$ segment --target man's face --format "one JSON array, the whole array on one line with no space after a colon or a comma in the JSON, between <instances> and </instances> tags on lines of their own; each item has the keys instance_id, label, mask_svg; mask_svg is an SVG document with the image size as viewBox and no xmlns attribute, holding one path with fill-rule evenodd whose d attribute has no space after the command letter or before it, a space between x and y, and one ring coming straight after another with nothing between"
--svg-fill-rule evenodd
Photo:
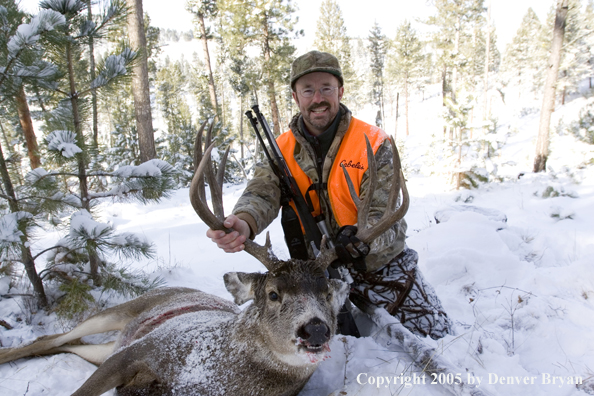
<instances>
[{"instance_id":1,"label":"man's face","mask_svg":"<svg viewBox=\"0 0 594 396\"><path fill-rule=\"evenodd\" d=\"M297 80L295 84L295 90L292 95L303 116L304 122L309 132L316 136L322 133L331 125L339 110L339 104L344 92L344 88L339 86L339 81L334 75L324 72L314 72L305 75ZM323 95L320 90L328 87L335 88L328 96ZM306 97L302 96L304 91L315 91L312 97Z\"/></svg>"}]
</instances>

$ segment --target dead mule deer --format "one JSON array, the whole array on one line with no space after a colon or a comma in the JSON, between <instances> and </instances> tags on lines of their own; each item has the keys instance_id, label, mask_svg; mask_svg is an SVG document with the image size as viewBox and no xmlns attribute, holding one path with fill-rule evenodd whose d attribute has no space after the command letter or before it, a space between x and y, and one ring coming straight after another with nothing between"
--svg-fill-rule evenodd
<instances>
[{"instance_id":1,"label":"dead mule deer","mask_svg":"<svg viewBox=\"0 0 594 396\"><path fill-rule=\"evenodd\" d=\"M334 250L322 248L321 256L314 260L279 260L272 254L268 237L265 246L246 240L245 250L265 265L268 273L227 273L224 277L225 285L238 305L253 300L252 304L242 311L229 301L196 290L184 288L163 288L152 291L134 300L106 310L84 321L68 333L43 337L26 346L0 350L0 363L31 356L64 352L74 353L99 366L93 375L75 392L75 396L97 396L115 387L120 395L261 395L265 396L296 395L301 390L329 349L328 344L336 329L336 316L348 293L348 285L342 281L326 279L325 270L336 257ZM202 156L200 142L204 124L196 141L196 159L200 162L190 188L191 202L199 216L210 228L223 230L222 177L226 154L215 176L210 157L212 144ZM366 228L370 198L361 201L351 192L360 209L359 238L368 244L405 213L408 200L396 153L393 192L387 212L382 220L373 227ZM120 334L114 343L99 345L79 345L82 336L120 329ZM215 214L207 207L204 189L204 177L208 177ZM405 201L399 210L394 209L401 184ZM375 169L372 153L369 157L370 169ZM371 171L372 182L376 179Z\"/></svg>"}]
</instances>

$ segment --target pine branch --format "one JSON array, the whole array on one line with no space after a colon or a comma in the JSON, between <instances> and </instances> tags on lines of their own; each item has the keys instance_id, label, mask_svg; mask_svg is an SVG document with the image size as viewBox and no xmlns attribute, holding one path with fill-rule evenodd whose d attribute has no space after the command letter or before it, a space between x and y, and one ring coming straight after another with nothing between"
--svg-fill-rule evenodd
<instances>
[{"instance_id":1,"label":"pine branch","mask_svg":"<svg viewBox=\"0 0 594 396\"><path fill-rule=\"evenodd\" d=\"M43 254L55 249L63 248L65 246L61 245L58 245L45 249L33 256L33 260L35 260ZM40 271L40 277L44 271L48 271L48 269L47 269ZM71 250L69 253L75 250Z\"/></svg>"}]
</instances>

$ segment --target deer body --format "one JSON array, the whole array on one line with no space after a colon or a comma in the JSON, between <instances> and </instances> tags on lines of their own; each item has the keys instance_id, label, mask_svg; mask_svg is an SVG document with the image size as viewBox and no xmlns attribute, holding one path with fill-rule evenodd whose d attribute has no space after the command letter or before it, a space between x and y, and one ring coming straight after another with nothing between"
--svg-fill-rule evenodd
<instances>
[{"instance_id":1,"label":"deer body","mask_svg":"<svg viewBox=\"0 0 594 396\"><path fill-rule=\"evenodd\" d=\"M43 337L24 347L0 350L0 363L28 356L64 352L72 352L101 366L73 395L78 396L98 396L116 387L120 396L201 395L297 395L325 356L330 338L336 327L336 315L348 292L347 285L339 281L326 279L322 270L313 262L286 262L273 272L262 274L229 273L225 275L225 285L239 303L255 300L242 312L230 301L196 290L185 288L165 288L157 289L127 303L106 310L88 319L70 332L55 336ZM80 337L115 329L121 331L115 343L98 346L76 344Z\"/></svg>"}]
</instances>

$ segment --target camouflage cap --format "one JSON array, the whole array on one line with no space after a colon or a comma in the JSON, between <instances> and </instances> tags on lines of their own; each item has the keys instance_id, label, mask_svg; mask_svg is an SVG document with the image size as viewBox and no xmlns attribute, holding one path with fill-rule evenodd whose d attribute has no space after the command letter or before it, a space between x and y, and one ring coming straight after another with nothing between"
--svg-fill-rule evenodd
<instances>
[{"instance_id":1,"label":"camouflage cap","mask_svg":"<svg viewBox=\"0 0 594 396\"><path fill-rule=\"evenodd\" d=\"M337 58L333 55L329 53L317 51L311 51L299 57L292 63L291 72L291 86L293 90L296 82L300 77L313 72L326 72L332 74L338 78L341 87L343 84L342 72Z\"/></svg>"}]
</instances>

